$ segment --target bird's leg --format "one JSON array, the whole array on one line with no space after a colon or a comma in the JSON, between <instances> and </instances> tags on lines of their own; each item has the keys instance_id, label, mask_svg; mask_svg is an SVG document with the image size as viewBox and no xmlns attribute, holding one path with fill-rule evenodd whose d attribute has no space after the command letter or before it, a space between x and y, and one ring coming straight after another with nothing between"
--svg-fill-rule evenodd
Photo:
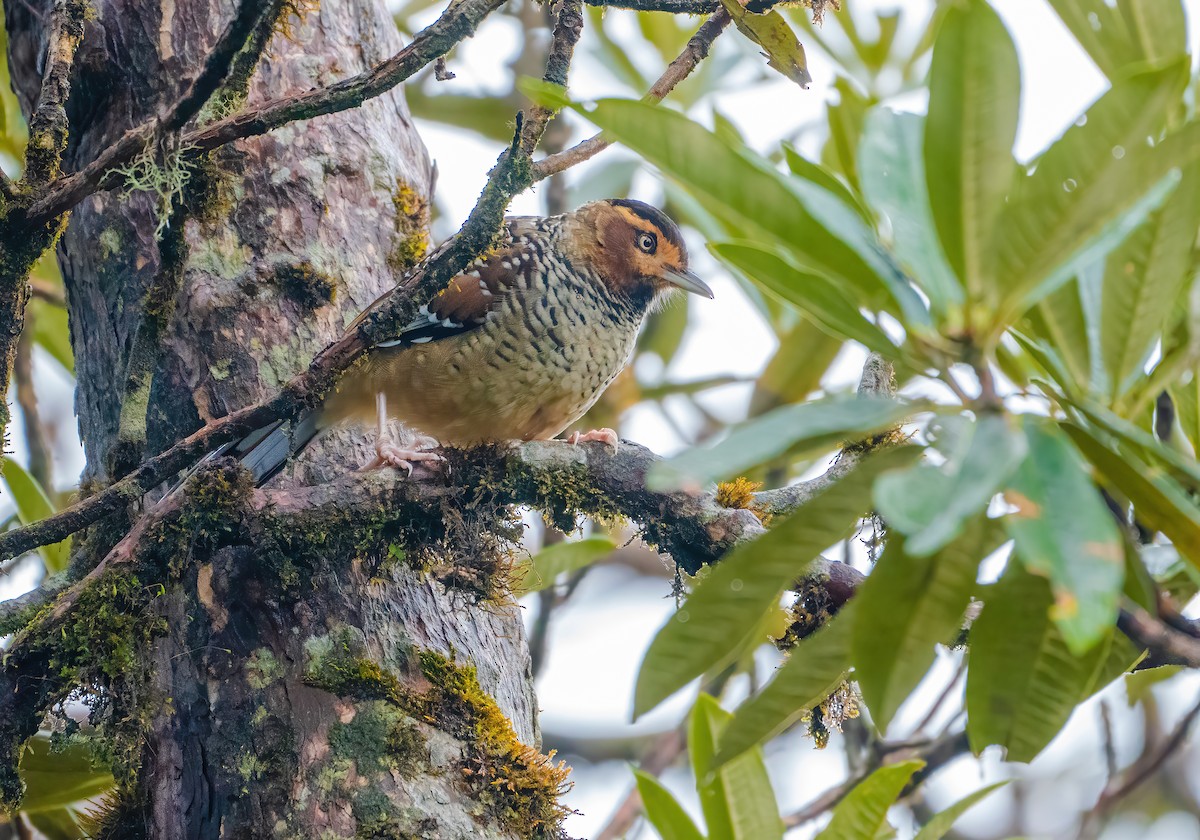
<instances>
[{"instance_id":1,"label":"bird's leg","mask_svg":"<svg viewBox=\"0 0 1200 840\"><path fill-rule=\"evenodd\" d=\"M599 441L605 444L613 449L613 453L616 454L619 448L619 439L617 434L612 428L603 428L582 433L577 431L572 433L567 439L568 444L576 445L581 442Z\"/></svg>"},{"instance_id":2,"label":"bird's leg","mask_svg":"<svg viewBox=\"0 0 1200 840\"><path fill-rule=\"evenodd\" d=\"M389 438L387 423L386 395L382 392L376 394L377 412L377 434L375 442L376 458L361 468L361 472L389 466L405 470L411 476L415 462L436 462L444 460L438 453L413 449L404 449L395 445Z\"/></svg>"}]
</instances>

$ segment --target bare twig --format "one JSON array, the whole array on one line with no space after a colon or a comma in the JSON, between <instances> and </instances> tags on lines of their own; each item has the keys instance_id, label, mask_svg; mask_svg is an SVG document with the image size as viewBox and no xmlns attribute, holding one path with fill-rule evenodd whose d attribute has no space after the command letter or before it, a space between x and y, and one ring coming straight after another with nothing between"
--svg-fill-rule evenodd
<instances>
[{"instance_id":1,"label":"bare twig","mask_svg":"<svg viewBox=\"0 0 1200 840\"><path fill-rule=\"evenodd\" d=\"M674 59L644 97L649 101L659 101L666 97L683 79L687 77L708 54L713 42L730 23L729 14L722 9L706 20L689 40L678 57ZM540 180L563 171L593 157L608 147L611 141L604 138L602 134L598 134L562 152L548 156L534 165L534 180Z\"/></svg>"},{"instance_id":2,"label":"bare twig","mask_svg":"<svg viewBox=\"0 0 1200 840\"><path fill-rule=\"evenodd\" d=\"M29 282L31 296L44 301L59 308L66 308L65 292L63 288L39 279L31 278Z\"/></svg>"},{"instance_id":3,"label":"bare twig","mask_svg":"<svg viewBox=\"0 0 1200 840\"><path fill-rule=\"evenodd\" d=\"M1200 667L1200 639L1175 629L1133 604L1119 612L1117 627L1135 643L1151 652L1149 660L1155 665L1178 664L1193 668Z\"/></svg>"},{"instance_id":4,"label":"bare twig","mask_svg":"<svg viewBox=\"0 0 1200 840\"><path fill-rule=\"evenodd\" d=\"M24 435L29 453L29 472L48 493L54 493L52 477L52 459L40 415L37 398L33 387L32 342L31 329L25 329L18 340L14 369L14 375L17 405L20 410L25 431Z\"/></svg>"},{"instance_id":5,"label":"bare twig","mask_svg":"<svg viewBox=\"0 0 1200 840\"><path fill-rule=\"evenodd\" d=\"M1118 776L1111 777L1091 810L1086 814L1081 822L1079 836L1083 838L1095 836L1107 816L1119 802L1160 771L1169 758L1183 746L1193 725L1200 714L1200 701L1197 701L1162 741L1156 744L1148 740L1141 755Z\"/></svg>"},{"instance_id":6,"label":"bare twig","mask_svg":"<svg viewBox=\"0 0 1200 840\"><path fill-rule=\"evenodd\" d=\"M660 775L682 754L685 744L684 736L680 730L673 730L659 736L639 765L639 770L656 777ZM637 819L642 810L642 804L636 788L631 788L617 808L608 822L596 836L594 840L617 840L626 835Z\"/></svg>"},{"instance_id":7,"label":"bare twig","mask_svg":"<svg viewBox=\"0 0 1200 840\"><path fill-rule=\"evenodd\" d=\"M845 447L838 453L829 469L822 475L810 480L754 494L754 508L765 515L785 515L797 509L851 471L874 447L868 442ZM871 353L865 363L858 390L859 397L895 398L896 387L893 365L877 353Z\"/></svg>"},{"instance_id":8,"label":"bare twig","mask_svg":"<svg viewBox=\"0 0 1200 840\"><path fill-rule=\"evenodd\" d=\"M237 9L235 16L208 56L202 69L179 100L161 120L161 130L165 132L178 131L200 111L227 78L235 58L263 17L272 13L274 4L262 3L257 0L242 0Z\"/></svg>"},{"instance_id":9,"label":"bare twig","mask_svg":"<svg viewBox=\"0 0 1200 840\"><path fill-rule=\"evenodd\" d=\"M918 742L882 742L877 746L873 759L866 768L834 787L829 789L800 810L784 817L785 826L791 829L818 818L836 806L859 784L876 769L882 766L912 759L920 759L926 762L924 767L916 773L901 795L902 798L912 795L929 777L958 757L969 752L970 746L964 729L935 739Z\"/></svg>"}]
</instances>

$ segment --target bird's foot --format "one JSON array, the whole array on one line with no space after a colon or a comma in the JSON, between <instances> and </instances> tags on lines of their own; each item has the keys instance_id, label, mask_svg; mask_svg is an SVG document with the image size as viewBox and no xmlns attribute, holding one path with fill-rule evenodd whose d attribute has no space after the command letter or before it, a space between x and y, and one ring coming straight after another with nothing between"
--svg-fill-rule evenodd
<instances>
[{"instance_id":1,"label":"bird's foot","mask_svg":"<svg viewBox=\"0 0 1200 840\"><path fill-rule=\"evenodd\" d=\"M360 473L383 468L388 466L404 470L411 476L416 463L427 462L441 462L445 459L436 452L418 449L406 449L387 442L381 442L376 445L376 457L361 468Z\"/></svg>"},{"instance_id":2,"label":"bird's foot","mask_svg":"<svg viewBox=\"0 0 1200 840\"><path fill-rule=\"evenodd\" d=\"M577 431L572 433L566 440L572 445L576 445L581 442L589 442L594 441L601 442L612 448L614 455L619 451L619 439L617 434L612 428L603 428L582 433Z\"/></svg>"}]
</instances>

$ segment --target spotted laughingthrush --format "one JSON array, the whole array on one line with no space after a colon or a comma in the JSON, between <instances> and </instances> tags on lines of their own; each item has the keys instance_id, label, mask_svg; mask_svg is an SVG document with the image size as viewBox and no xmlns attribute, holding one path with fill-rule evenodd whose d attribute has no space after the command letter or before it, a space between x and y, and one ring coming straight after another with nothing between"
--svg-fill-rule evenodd
<instances>
[{"instance_id":1,"label":"spotted laughingthrush","mask_svg":"<svg viewBox=\"0 0 1200 840\"><path fill-rule=\"evenodd\" d=\"M676 223L659 210L636 200L611 199L592 202L559 217L507 217L499 245L459 274L394 337L371 348L364 363L348 372L322 407L287 430L280 425L253 434L232 449L261 482L272 474L323 427L349 419L379 423L375 465L389 464L411 470L414 461L439 460L433 452L400 448L386 440L385 421L390 416L444 444L463 446L486 441L552 439L579 419L630 361L641 324L671 291L680 289L712 298L711 289L689 269L687 251ZM601 440L616 446L616 432L605 429L571 436L570 440ZM350 330L379 304L379 300L357 318Z\"/></svg>"}]
</instances>

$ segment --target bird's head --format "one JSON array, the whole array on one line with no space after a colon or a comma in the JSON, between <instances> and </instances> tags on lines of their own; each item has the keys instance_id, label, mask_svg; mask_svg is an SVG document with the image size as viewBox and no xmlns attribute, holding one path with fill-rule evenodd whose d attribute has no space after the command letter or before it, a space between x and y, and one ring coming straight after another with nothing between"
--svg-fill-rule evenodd
<instances>
[{"instance_id":1,"label":"bird's head","mask_svg":"<svg viewBox=\"0 0 1200 840\"><path fill-rule=\"evenodd\" d=\"M678 226L663 212L643 202L624 199L606 199L585 204L574 213L574 258L581 258L594 268L611 287L648 304L663 297L665 293L678 289L712 298L714 293L689 267L688 254Z\"/></svg>"}]
</instances>

